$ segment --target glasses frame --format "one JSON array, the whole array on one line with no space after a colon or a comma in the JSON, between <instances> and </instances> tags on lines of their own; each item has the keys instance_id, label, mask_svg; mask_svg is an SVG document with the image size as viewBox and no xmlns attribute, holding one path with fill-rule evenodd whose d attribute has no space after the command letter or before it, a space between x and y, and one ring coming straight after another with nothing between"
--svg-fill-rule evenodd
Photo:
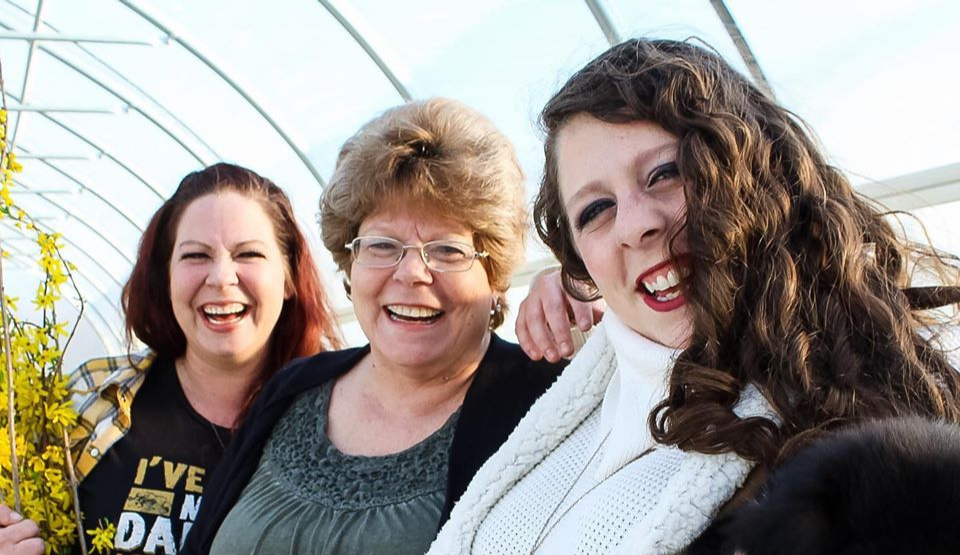
<instances>
[{"instance_id":1,"label":"glasses frame","mask_svg":"<svg viewBox=\"0 0 960 555\"><path fill-rule=\"evenodd\" d=\"M473 266L476 260L489 257L489 253L485 251L477 251L473 245L461 241L451 240L441 240L429 241L420 245L412 244L404 244L396 239L383 236L358 236L343 246L351 252L351 259L356 263L365 267L382 269L391 268L398 266L409 249L419 250L421 260L429 270L441 273L457 273L469 271ZM357 248L359 241L368 239L385 240L396 244L401 248L399 257L389 265L379 265L366 263L359 261ZM472 255L467 258L469 265L462 269L448 270L433 267L431 260L425 249L435 244L451 244L464 247L465 252L473 251Z\"/></svg>"}]
</instances>

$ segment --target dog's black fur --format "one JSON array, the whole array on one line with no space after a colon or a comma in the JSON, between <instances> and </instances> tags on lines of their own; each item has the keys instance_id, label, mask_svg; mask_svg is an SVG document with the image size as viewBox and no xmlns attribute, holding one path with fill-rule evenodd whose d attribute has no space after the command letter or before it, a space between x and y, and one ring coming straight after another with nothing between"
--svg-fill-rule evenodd
<instances>
[{"instance_id":1,"label":"dog's black fur","mask_svg":"<svg viewBox=\"0 0 960 555\"><path fill-rule=\"evenodd\" d=\"M873 422L841 432L819 441L788 461L768 479L760 499L718 520L686 551L686 555L875 555L960 554L960 427L913 418L900 418Z\"/></svg>"}]
</instances>

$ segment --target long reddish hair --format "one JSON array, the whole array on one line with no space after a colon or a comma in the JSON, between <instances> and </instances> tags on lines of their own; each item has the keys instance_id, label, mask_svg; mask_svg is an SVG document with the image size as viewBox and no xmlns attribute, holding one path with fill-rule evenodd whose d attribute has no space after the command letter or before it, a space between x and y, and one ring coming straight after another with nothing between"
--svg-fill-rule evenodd
<instances>
[{"instance_id":1,"label":"long reddish hair","mask_svg":"<svg viewBox=\"0 0 960 555\"><path fill-rule=\"evenodd\" d=\"M135 336L162 357L174 359L184 356L187 340L174 315L170 298L169 269L177 228L183 212L194 200L207 195L230 191L238 193L258 201L273 224L276 237L285 261L287 286L293 293L284 303L277 323L272 334L264 366L251 386L244 412L266 381L290 360L324 350L341 348L341 341L333 312L305 238L297 224L289 198L276 184L248 169L231 164L219 163L187 175L181 182L176 191L153 216L142 237L135 265L122 293L127 340L132 344Z\"/></svg>"}]
</instances>

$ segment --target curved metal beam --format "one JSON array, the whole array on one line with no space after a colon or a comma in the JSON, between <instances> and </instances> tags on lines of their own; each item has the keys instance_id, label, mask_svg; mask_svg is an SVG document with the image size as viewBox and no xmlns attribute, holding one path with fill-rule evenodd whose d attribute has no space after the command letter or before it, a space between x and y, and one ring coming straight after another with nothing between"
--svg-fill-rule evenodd
<instances>
[{"instance_id":1,"label":"curved metal beam","mask_svg":"<svg viewBox=\"0 0 960 555\"><path fill-rule=\"evenodd\" d=\"M86 222L86 220L78 217L59 203L49 197L50 195L39 192L38 196L62 211L66 216L75 220L92 232L105 242L132 266L134 262L122 249L111 241L100 231L93 226ZM21 180L15 180L15 182L23 187L25 191L30 191L30 188L25 185Z\"/></svg>"},{"instance_id":2,"label":"curved metal beam","mask_svg":"<svg viewBox=\"0 0 960 555\"><path fill-rule=\"evenodd\" d=\"M27 95L29 80L34 58L38 45L36 41L30 39L21 87L20 98L25 99ZM12 151L15 145L18 132L22 118L22 114L18 114L12 130L8 137L8 147ZM37 32L43 21L42 14L44 4L44 0L38 0L37 4L37 8L34 14L34 20L33 31Z\"/></svg>"},{"instance_id":3,"label":"curved metal beam","mask_svg":"<svg viewBox=\"0 0 960 555\"><path fill-rule=\"evenodd\" d=\"M183 131L189 135L191 140L206 150L210 157L214 160L222 159L219 153L198 133L190 126L178 117L160 101L111 65L95 54L88 48L82 44L77 44L76 48L81 51L101 65L103 69L147 100L167 118L173 122ZM47 27L56 31L54 27L47 23Z\"/></svg>"},{"instance_id":4,"label":"curved metal beam","mask_svg":"<svg viewBox=\"0 0 960 555\"><path fill-rule=\"evenodd\" d=\"M165 200L163 194L152 185L142 176L128 164L122 161L101 145L96 143L86 135L82 134L53 116L47 113L40 113L39 115L56 125L90 147L96 150L104 156L115 163L140 182L161 201ZM14 98L14 100L20 101L8 93L8 97ZM82 188L86 189L85 184Z\"/></svg>"},{"instance_id":5,"label":"curved metal beam","mask_svg":"<svg viewBox=\"0 0 960 555\"><path fill-rule=\"evenodd\" d=\"M348 33L363 50L390 82L401 97L406 102L412 101L413 97L409 91L395 73L377 51L364 37L349 20L333 4L330 0L319 0L319 2L330 14Z\"/></svg>"},{"instance_id":6,"label":"curved metal beam","mask_svg":"<svg viewBox=\"0 0 960 555\"><path fill-rule=\"evenodd\" d=\"M622 40L613 22L603 7L598 0L584 0L593 16L607 40L608 44L612 46L619 44Z\"/></svg>"},{"instance_id":7,"label":"curved metal beam","mask_svg":"<svg viewBox=\"0 0 960 555\"><path fill-rule=\"evenodd\" d=\"M192 147L171 130L169 125L164 125L144 108L140 107L136 102L101 80L94 76L78 65L68 60L51 48L42 45L38 48L97 85L123 102L132 110L138 113L152 123L155 127L174 141L201 165L206 166L211 161L203 157ZM190 129L181 122L180 125Z\"/></svg>"},{"instance_id":8,"label":"curved metal beam","mask_svg":"<svg viewBox=\"0 0 960 555\"><path fill-rule=\"evenodd\" d=\"M212 161L203 157L179 137L170 130L170 126L163 124L134 101L113 87L83 69L57 52L45 46L38 46L39 49L53 58L81 75L127 105L128 109L133 110L145 118L164 134L168 136L202 166L208 165ZM219 160L220 156L186 124L175 116L160 103L148 95L145 95L168 117L195 140L208 150L212 160ZM137 179L163 198L161 194L141 176L137 175ZM0 24L0 28L11 29L10 25ZM17 99L14 95L7 95L22 103L22 99ZM101 59L94 58L100 63L108 67ZM47 117L51 117L48 113L38 112ZM137 92L142 93L138 87ZM19 123L19 115L16 119ZM112 72L117 75L116 70ZM128 80L123 80L129 84ZM125 167L129 171L133 171Z\"/></svg>"},{"instance_id":9,"label":"curved metal beam","mask_svg":"<svg viewBox=\"0 0 960 555\"><path fill-rule=\"evenodd\" d=\"M81 277L105 299L109 298L107 294L91 279L83 271L78 269L76 273L78 277ZM104 316L92 301L84 301L86 305L100 318L104 325L103 327L112 331L113 327L109 325L109 321ZM19 234L17 237L21 237L27 239L31 239L21 233L21 231L11 227L8 220L1 224L9 230ZM32 263L29 267L35 266L37 260L27 252L18 249L20 254ZM94 325L93 325L95 332L100 338L102 342L107 343L103 332ZM66 242L76 247L76 245L62 238ZM113 336L120 339L119 335L112 333ZM120 314L119 309L115 309L116 313Z\"/></svg>"},{"instance_id":10,"label":"curved metal beam","mask_svg":"<svg viewBox=\"0 0 960 555\"><path fill-rule=\"evenodd\" d=\"M160 21L159 17L132 0L119 0L119 2L163 32L168 35L169 39L175 41L213 71L261 115L294 152L322 188L325 186L325 182L317 169L309 159L306 154L295 142L287 132L253 96L249 90L242 86L221 67L212 61L209 56L203 53L187 39L175 32L167 25Z\"/></svg>"},{"instance_id":11,"label":"curved metal beam","mask_svg":"<svg viewBox=\"0 0 960 555\"><path fill-rule=\"evenodd\" d=\"M118 214L136 229L142 232L144 229L115 205L111 203L101 195L95 191L84 186L83 183L64 170L45 160L36 160L72 182L78 185L83 191L92 195L101 201ZM81 218L77 218L80 222L84 220ZM72 212L68 210L63 210L68 213Z\"/></svg>"},{"instance_id":12,"label":"curved metal beam","mask_svg":"<svg viewBox=\"0 0 960 555\"><path fill-rule=\"evenodd\" d=\"M94 83L126 104L130 110L137 112L157 127L161 132L169 137L179 145L200 164L206 166L210 161L205 159L190 146L170 130L169 126L164 125L152 115L127 96L91 74L59 53L47 46L39 45L37 48L75 71L88 80ZM192 135L197 136L192 130L177 118L173 118L175 122L185 129ZM0 24L3 29L11 30L10 26ZM169 110L163 109L163 111L169 114ZM214 154L214 158L220 158Z\"/></svg>"},{"instance_id":13,"label":"curved metal beam","mask_svg":"<svg viewBox=\"0 0 960 555\"><path fill-rule=\"evenodd\" d=\"M777 99L773 89L762 70L742 32L723 0L710 0L711 4L724 26L727 33L733 42L746 66L758 87L762 89L771 99Z\"/></svg>"},{"instance_id":14,"label":"curved metal beam","mask_svg":"<svg viewBox=\"0 0 960 555\"><path fill-rule=\"evenodd\" d=\"M121 345L123 341L122 335L115 330L115 328L100 311L93 301L84 300L85 307L89 309L101 320L103 330L109 330L109 336L115 340ZM99 327L91 322L91 326L104 345L108 345L107 336ZM78 276L83 278L90 286L98 291L103 298L109 298L97 285L84 274L78 274ZM121 314L119 310L115 310L119 316ZM112 304L110 306L114 308Z\"/></svg>"},{"instance_id":15,"label":"curved metal beam","mask_svg":"<svg viewBox=\"0 0 960 555\"><path fill-rule=\"evenodd\" d=\"M180 119L155 98L140 87L131 81L113 67L82 44L76 44L75 47L97 62L106 70L133 90L152 103L154 107L175 123L190 136L192 140L207 150L213 159L218 160L222 158L211 145L210 145L188 125ZM9 0L5 1L29 16L33 16L30 12ZM43 23L50 30L56 33L61 32L58 28L48 22ZM48 50L43 50L63 63L67 62ZM13 29L8 26L0 24L5 29ZM111 87L107 88L112 93L116 90ZM102 88L107 85L98 83ZM149 44L156 46L155 42Z\"/></svg>"},{"instance_id":16,"label":"curved metal beam","mask_svg":"<svg viewBox=\"0 0 960 555\"><path fill-rule=\"evenodd\" d=\"M67 236L63 235L60 239L66 244L70 245L83 255L96 266L102 270L106 276L120 288L122 289L123 284L112 275L109 270L93 257L86 253L85 249ZM5 219L2 225L7 225Z\"/></svg>"}]
</instances>

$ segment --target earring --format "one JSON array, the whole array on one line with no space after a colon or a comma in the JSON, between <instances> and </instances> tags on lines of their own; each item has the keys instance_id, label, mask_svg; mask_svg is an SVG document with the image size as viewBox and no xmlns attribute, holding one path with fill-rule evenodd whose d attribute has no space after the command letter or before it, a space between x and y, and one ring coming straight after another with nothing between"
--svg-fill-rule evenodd
<instances>
[{"instance_id":1,"label":"earring","mask_svg":"<svg viewBox=\"0 0 960 555\"><path fill-rule=\"evenodd\" d=\"M490 316L492 317L494 316L502 310L502 307L501 302L499 298L497 298L492 308L491 307Z\"/></svg>"}]
</instances>

